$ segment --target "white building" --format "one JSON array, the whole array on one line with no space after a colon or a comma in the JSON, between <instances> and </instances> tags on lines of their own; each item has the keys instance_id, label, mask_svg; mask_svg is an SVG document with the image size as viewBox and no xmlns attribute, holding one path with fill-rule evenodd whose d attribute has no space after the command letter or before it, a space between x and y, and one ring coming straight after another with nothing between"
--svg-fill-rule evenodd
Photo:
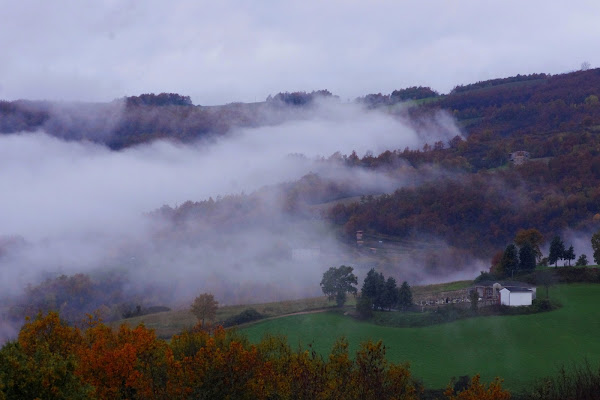
<instances>
[{"instance_id":1,"label":"white building","mask_svg":"<svg viewBox=\"0 0 600 400\"><path fill-rule=\"evenodd\" d=\"M526 306L531 305L534 297L534 292L531 288L518 287L514 287L506 286L499 291L500 295L500 302L502 305L515 306Z\"/></svg>"}]
</instances>

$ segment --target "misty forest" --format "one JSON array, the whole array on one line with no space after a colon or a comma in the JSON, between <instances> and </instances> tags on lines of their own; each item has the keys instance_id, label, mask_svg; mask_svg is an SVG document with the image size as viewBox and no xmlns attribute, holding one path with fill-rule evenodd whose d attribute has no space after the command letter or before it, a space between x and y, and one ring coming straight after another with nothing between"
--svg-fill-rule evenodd
<instances>
[{"instance_id":1,"label":"misty forest","mask_svg":"<svg viewBox=\"0 0 600 400\"><path fill-rule=\"evenodd\" d=\"M417 359L394 359L394 346L365 331L360 345L349 336L296 351L297 342L313 343L308 336L287 342L279 336L254 337L263 324L282 324L285 318L246 325L279 313L259 305L304 300L322 302L286 312L334 311L293 316L315 322L332 312L325 324L355 319L400 330L481 319L495 321L567 313L576 289L587 290L600 280L594 265L600 258L600 183L600 70L587 67L568 73L519 75L459 85L444 95L428 87L390 88L389 94L374 93L347 100L327 90L274 93L263 101L202 106L183 93L147 93L102 103L23 100L0 101L0 181L4 189L0 201L0 355L0 367L20 365L0 373L0 398L304 398L392 398L505 399L511 396L502 385L503 369L450 370L420 381L424 368ZM537 285L538 298L546 298L521 311L478 311L478 296L471 296L469 308L432 306L426 314L424 288L455 282L515 279ZM556 377L527 395L523 389L537 378L553 375L544 367L527 382L505 376L514 398L561 398ZM189 314L191 304L199 323L164 333L150 316ZM596 346L590 352L587 367L577 366L573 373L580 377L588 372L599 389ZM35 365L60 365L60 379L45 378ZM30 379L19 388L14 384L22 374ZM237 362L245 375L226 369ZM225 373L235 376L225 383L217 377ZM344 273L344 286L332 274ZM400 320L397 315L412 315L416 320ZM271 333L288 333L281 325ZM386 362L386 344L392 358Z\"/></svg>"}]
</instances>

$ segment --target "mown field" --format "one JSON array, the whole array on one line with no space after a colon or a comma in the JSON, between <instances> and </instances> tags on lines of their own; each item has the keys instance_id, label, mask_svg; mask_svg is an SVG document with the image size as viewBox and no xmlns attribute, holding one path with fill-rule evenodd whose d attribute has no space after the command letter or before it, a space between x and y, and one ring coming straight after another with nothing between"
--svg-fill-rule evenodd
<instances>
[{"instance_id":1,"label":"mown field","mask_svg":"<svg viewBox=\"0 0 600 400\"><path fill-rule=\"evenodd\" d=\"M334 303L327 301L326 297L317 297L304 299L247 305L240 305L224 306L219 308L216 315L217 323L223 322L228 318L237 314L249 308L253 308L266 317L274 317L287 314L309 311L322 308L333 307ZM169 339L174 335L191 328L198 323L198 319L187 309L184 309L140 316L121 320L111 323L112 327L117 327L123 323L133 327L143 323L147 327L155 330L157 336L165 339ZM348 304L355 304L355 300L350 296Z\"/></svg>"},{"instance_id":2,"label":"mown field","mask_svg":"<svg viewBox=\"0 0 600 400\"><path fill-rule=\"evenodd\" d=\"M579 362L585 358L595 364L600 358L600 285L586 284L563 284L550 288L550 297L561 302L563 307L555 311L531 315L473 318L440 325L418 328L393 328L379 326L333 312L292 316L261 322L241 329L255 343L266 333L286 335L291 345L311 345L319 352L327 354L336 338L344 335L351 344L351 351L355 351L360 341L381 339L386 344L388 360L395 362L409 361L414 375L422 379L428 388L443 388L453 376L480 374L488 381L497 376L503 377L505 387L517 391L525 388L537 378L555 373L560 364Z\"/></svg>"}]
</instances>

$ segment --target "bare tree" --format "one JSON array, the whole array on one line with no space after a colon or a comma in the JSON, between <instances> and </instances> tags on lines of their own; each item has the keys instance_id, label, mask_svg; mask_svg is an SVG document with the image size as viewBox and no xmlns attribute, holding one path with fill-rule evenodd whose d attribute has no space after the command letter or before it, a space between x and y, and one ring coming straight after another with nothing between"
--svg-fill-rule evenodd
<instances>
[{"instance_id":1,"label":"bare tree","mask_svg":"<svg viewBox=\"0 0 600 400\"><path fill-rule=\"evenodd\" d=\"M201 322L202 326L204 326L206 320L210 321L214 321L216 317L216 312L218 308L218 302L215 300L213 295L209 293L204 293L195 298L190 310Z\"/></svg>"},{"instance_id":2,"label":"bare tree","mask_svg":"<svg viewBox=\"0 0 600 400\"><path fill-rule=\"evenodd\" d=\"M591 65L588 61L584 61L581 65L581 69L582 71L586 71L590 69Z\"/></svg>"}]
</instances>

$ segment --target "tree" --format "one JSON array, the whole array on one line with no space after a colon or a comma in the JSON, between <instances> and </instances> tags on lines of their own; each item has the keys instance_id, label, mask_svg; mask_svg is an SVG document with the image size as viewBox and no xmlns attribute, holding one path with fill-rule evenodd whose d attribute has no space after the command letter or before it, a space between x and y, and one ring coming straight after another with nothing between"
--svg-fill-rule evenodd
<instances>
[{"instance_id":1,"label":"tree","mask_svg":"<svg viewBox=\"0 0 600 400\"><path fill-rule=\"evenodd\" d=\"M331 300L335 299L338 306L344 306L346 299L346 293L351 293L356 295L358 289L353 285L357 285L357 278L353 273L353 267L342 265L339 268L331 267L323 275L320 285L325 295Z\"/></svg>"},{"instance_id":2,"label":"tree","mask_svg":"<svg viewBox=\"0 0 600 400\"><path fill-rule=\"evenodd\" d=\"M571 245L564 253L563 258L568 261L568 265L570 266L570 262L576 258L576 255L575 255L573 246Z\"/></svg>"},{"instance_id":3,"label":"tree","mask_svg":"<svg viewBox=\"0 0 600 400\"><path fill-rule=\"evenodd\" d=\"M498 377L487 386L480 382L480 375L476 374L471 380L467 388L456 394L452 385L449 385L444 393L448 400L509 400L511 396L509 391L503 389L501 384L502 382Z\"/></svg>"},{"instance_id":4,"label":"tree","mask_svg":"<svg viewBox=\"0 0 600 400\"><path fill-rule=\"evenodd\" d=\"M367 319L373 316L373 303L371 298L367 296L361 294L361 296L357 298L356 309L358 314L360 318Z\"/></svg>"},{"instance_id":5,"label":"tree","mask_svg":"<svg viewBox=\"0 0 600 400\"><path fill-rule=\"evenodd\" d=\"M585 254L581 254L577 260L575 265L578 266L587 266L588 264L587 256Z\"/></svg>"},{"instance_id":6,"label":"tree","mask_svg":"<svg viewBox=\"0 0 600 400\"><path fill-rule=\"evenodd\" d=\"M215 300L213 295L208 293L204 293L199 296L195 298L194 302L192 303L190 311L198 318L204 327L205 320L214 321L216 317L216 312L218 308L218 302Z\"/></svg>"},{"instance_id":7,"label":"tree","mask_svg":"<svg viewBox=\"0 0 600 400\"><path fill-rule=\"evenodd\" d=\"M521 248L525 243L529 243L532 247L535 253L537 261L540 261L542 257L540 246L543 242L544 239L542 233L538 230L534 228L529 229L522 229L518 231L514 239L515 244Z\"/></svg>"},{"instance_id":8,"label":"tree","mask_svg":"<svg viewBox=\"0 0 600 400\"><path fill-rule=\"evenodd\" d=\"M548 260L550 264L554 263L556 268L558 260L564 257L565 250L563 241L561 240L559 236L554 236L551 242L549 252Z\"/></svg>"},{"instance_id":9,"label":"tree","mask_svg":"<svg viewBox=\"0 0 600 400\"><path fill-rule=\"evenodd\" d=\"M558 281L555 275L555 271L550 269L545 269L537 272L535 276L536 284L544 286L546 290L546 298L549 299L549 287L553 285Z\"/></svg>"},{"instance_id":10,"label":"tree","mask_svg":"<svg viewBox=\"0 0 600 400\"><path fill-rule=\"evenodd\" d=\"M385 279L382 273L377 273L373 268L367 273L361 289L361 295L369 297L372 301L375 308L383 308L382 299L383 293L385 289Z\"/></svg>"},{"instance_id":11,"label":"tree","mask_svg":"<svg viewBox=\"0 0 600 400\"><path fill-rule=\"evenodd\" d=\"M398 305L400 309L405 310L409 309L413 304L413 298L411 289L407 281L404 281L398 291Z\"/></svg>"},{"instance_id":12,"label":"tree","mask_svg":"<svg viewBox=\"0 0 600 400\"><path fill-rule=\"evenodd\" d=\"M502 261L503 255L503 251L497 251L492 258L489 273L497 277L502 277L506 275L505 271L503 271Z\"/></svg>"},{"instance_id":13,"label":"tree","mask_svg":"<svg viewBox=\"0 0 600 400\"><path fill-rule=\"evenodd\" d=\"M536 265L536 257L535 252L532 246L529 242L525 242L519 250L519 269L523 271L531 271L535 269Z\"/></svg>"},{"instance_id":14,"label":"tree","mask_svg":"<svg viewBox=\"0 0 600 400\"><path fill-rule=\"evenodd\" d=\"M381 302L382 307L390 309L398 304L399 294L396 282L393 277L388 277L388 278L384 285L383 292L381 296Z\"/></svg>"},{"instance_id":15,"label":"tree","mask_svg":"<svg viewBox=\"0 0 600 400\"><path fill-rule=\"evenodd\" d=\"M593 251L593 257L596 264L600 265L600 231L599 231L593 235L591 241Z\"/></svg>"},{"instance_id":16,"label":"tree","mask_svg":"<svg viewBox=\"0 0 600 400\"><path fill-rule=\"evenodd\" d=\"M477 291L478 290L472 290L469 294L470 306L471 310L476 311L477 311L478 308L479 294Z\"/></svg>"},{"instance_id":17,"label":"tree","mask_svg":"<svg viewBox=\"0 0 600 400\"><path fill-rule=\"evenodd\" d=\"M502 267L502 271L507 275L512 275L515 270L517 270L519 262L516 245L510 243L506 248L503 254L501 262Z\"/></svg>"}]
</instances>

